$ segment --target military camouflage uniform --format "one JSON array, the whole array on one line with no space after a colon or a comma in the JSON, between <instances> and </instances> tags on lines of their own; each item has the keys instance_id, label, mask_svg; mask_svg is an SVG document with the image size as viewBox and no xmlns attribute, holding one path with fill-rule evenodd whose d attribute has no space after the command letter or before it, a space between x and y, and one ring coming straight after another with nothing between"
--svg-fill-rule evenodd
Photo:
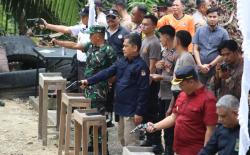
<instances>
[{"instance_id":1,"label":"military camouflage uniform","mask_svg":"<svg viewBox=\"0 0 250 155\"><path fill-rule=\"evenodd\" d=\"M92 76L102 70L111 66L116 59L115 53L112 48L112 47L105 43L103 47L97 47L90 43L87 43L84 47L84 51L82 52L86 52L87 56L86 65L84 73L84 78L88 78ZM92 101L92 108L97 108L99 112L104 113L105 111L105 105L107 97L108 87L108 81L104 81L97 84L90 86L85 89L84 90L84 96L91 99Z\"/></svg>"}]
</instances>

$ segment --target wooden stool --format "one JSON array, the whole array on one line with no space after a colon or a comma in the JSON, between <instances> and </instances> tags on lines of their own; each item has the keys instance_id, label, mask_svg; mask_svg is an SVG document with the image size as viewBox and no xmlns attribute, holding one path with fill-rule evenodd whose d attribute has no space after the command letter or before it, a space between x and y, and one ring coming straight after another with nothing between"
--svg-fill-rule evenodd
<instances>
[{"instance_id":1,"label":"wooden stool","mask_svg":"<svg viewBox=\"0 0 250 155\"><path fill-rule=\"evenodd\" d=\"M83 143L82 155L88 155L88 145L89 129L92 125L93 129L93 141L94 155L98 155L98 128L101 127L102 135L102 155L107 155L107 132L106 121L106 117L100 114L96 113L96 110L91 109L89 110L75 110L73 116L74 114L75 130L75 155L79 155L80 150L81 146L81 138Z\"/></svg>"},{"instance_id":2,"label":"wooden stool","mask_svg":"<svg viewBox=\"0 0 250 155\"><path fill-rule=\"evenodd\" d=\"M58 155L61 155L62 153L62 148L65 140L64 151L65 151L65 155L69 155L70 139L71 120L72 110L72 108L81 108L90 109L91 107L91 100L84 97L83 98L83 94L77 93L63 93L62 95L61 112L60 116L59 141L59 146ZM65 126L66 128L66 134L65 131Z\"/></svg>"},{"instance_id":3,"label":"wooden stool","mask_svg":"<svg viewBox=\"0 0 250 155\"><path fill-rule=\"evenodd\" d=\"M47 132L47 128L52 128L56 127L57 131L59 129L60 115L61 102L62 92L64 92L66 87L66 79L64 79L61 75L61 73L40 73L39 76L39 114L38 133L38 139L42 139L43 143L43 147L47 145L47 137L48 133ZM48 117L48 111L47 113L48 107L48 90L57 90L57 119L56 126L48 126L48 121L47 123Z\"/></svg>"}]
</instances>

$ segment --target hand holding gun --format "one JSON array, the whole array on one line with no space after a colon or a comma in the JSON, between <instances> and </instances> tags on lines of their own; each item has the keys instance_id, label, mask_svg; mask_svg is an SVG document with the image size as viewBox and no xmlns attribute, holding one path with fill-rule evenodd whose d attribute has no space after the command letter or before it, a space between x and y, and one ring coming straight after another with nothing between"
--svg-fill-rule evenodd
<instances>
[{"instance_id":1,"label":"hand holding gun","mask_svg":"<svg viewBox=\"0 0 250 155\"><path fill-rule=\"evenodd\" d=\"M67 90L72 87L80 86L82 84L81 81L75 81L73 82L69 85L66 87L66 91Z\"/></svg>"},{"instance_id":2,"label":"hand holding gun","mask_svg":"<svg viewBox=\"0 0 250 155\"><path fill-rule=\"evenodd\" d=\"M43 20L41 19L43 18L29 18L31 19L27 19L27 23L29 27L37 27L41 25L44 25L45 27L45 24Z\"/></svg>"},{"instance_id":3,"label":"hand holding gun","mask_svg":"<svg viewBox=\"0 0 250 155\"><path fill-rule=\"evenodd\" d=\"M55 44L56 43L52 40L56 40L54 39L63 35L63 33L55 33L53 34L49 34L51 35L46 34L42 35L34 35L34 37L41 37L42 39L41 41L40 39L40 44L43 45L49 45L47 44L54 46Z\"/></svg>"},{"instance_id":4,"label":"hand holding gun","mask_svg":"<svg viewBox=\"0 0 250 155\"><path fill-rule=\"evenodd\" d=\"M139 124L139 125L135 127L131 132L130 130L130 134L137 132L137 130L146 130L148 126L148 124Z\"/></svg>"}]
</instances>

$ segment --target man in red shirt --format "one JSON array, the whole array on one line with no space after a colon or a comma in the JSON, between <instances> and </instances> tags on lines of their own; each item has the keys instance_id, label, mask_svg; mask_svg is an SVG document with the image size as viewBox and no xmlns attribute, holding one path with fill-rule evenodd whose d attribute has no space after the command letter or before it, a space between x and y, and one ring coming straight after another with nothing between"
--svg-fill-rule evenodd
<instances>
[{"instance_id":1,"label":"man in red shirt","mask_svg":"<svg viewBox=\"0 0 250 155\"><path fill-rule=\"evenodd\" d=\"M149 121L147 131L150 132L155 132L155 131L171 127L175 125L174 134L174 144L173 148L176 154L177 155L197 155L200 150L208 141L212 134L214 128L217 122L216 105L216 99L214 95L206 89L198 79L197 72L193 66L187 66L177 70L175 73L175 77L171 84L178 84L182 90L178 97L174 108L172 114L161 121L154 124Z\"/></svg>"}]
</instances>

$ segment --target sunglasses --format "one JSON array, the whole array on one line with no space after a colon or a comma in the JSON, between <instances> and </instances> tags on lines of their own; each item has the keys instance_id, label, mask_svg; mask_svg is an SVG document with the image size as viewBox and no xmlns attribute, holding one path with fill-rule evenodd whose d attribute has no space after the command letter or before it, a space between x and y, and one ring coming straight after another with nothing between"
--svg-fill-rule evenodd
<instances>
[{"instance_id":1,"label":"sunglasses","mask_svg":"<svg viewBox=\"0 0 250 155\"><path fill-rule=\"evenodd\" d=\"M116 16L109 15L105 17L107 18L105 19L110 20L108 19L115 20L116 18Z\"/></svg>"}]
</instances>

